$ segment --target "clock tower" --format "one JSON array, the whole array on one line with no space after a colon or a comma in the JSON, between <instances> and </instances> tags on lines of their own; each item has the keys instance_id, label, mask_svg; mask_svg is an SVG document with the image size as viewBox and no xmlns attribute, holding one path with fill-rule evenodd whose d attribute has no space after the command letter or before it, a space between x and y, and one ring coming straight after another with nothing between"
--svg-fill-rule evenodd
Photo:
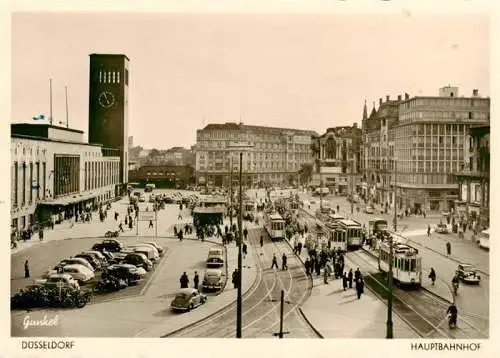
<instances>
[{"instance_id":1,"label":"clock tower","mask_svg":"<svg viewBox=\"0 0 500 358\"><path fill-rule=\"evenodd\" d=\"M122 54L90 54L89 100L89 143L96 144L101 144L105 147L117 149L120 151L120 184L128 184L128 97L129 75L129 60L127 56Z\"/></svg>"}]
</instances>

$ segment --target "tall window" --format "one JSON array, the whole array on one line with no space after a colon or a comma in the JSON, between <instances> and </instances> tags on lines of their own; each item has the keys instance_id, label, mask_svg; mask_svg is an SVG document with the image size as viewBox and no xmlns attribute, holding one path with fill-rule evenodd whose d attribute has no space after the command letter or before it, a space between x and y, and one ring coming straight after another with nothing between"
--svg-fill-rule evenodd
<instances>
[{"instance_id":1,"label":"tall window","mask_svg":"<svg viewBox=\"0 0 500 358\"><path fill-rule=\"evenodd\" d=\"M36 197L38 201L40 198L40 163L38 162L36 162L36 180L37 188L36 186L37 193Z\"/></svg>"},{"instance_id":2,"label":"tall window","mask_svg":"<svg viewBox=\"0 0 500 358\"><path fill-rule=\"evenodd\" d=\"M26 163L23 163L22 170L22 205L25 205L26 201Z\"/></svg>"},{"instance_id":3,"label":"tall window","mask_svg":"<svg viewBox=\"0 0 500 358\"><path fill-rule=\"evenodd\" d=\"M14 206L17 206L18 204L18 181L19 173L18 162L14 162Z\"/></svg>"},{"instance_id":4,"label":"tall window","mask_svg":"<svg viewBox=\"0 0 500 358\"><path fill-rule=\"evenodd\" d=\"M46 162L43 162L42 165L42 171L43 183L43 187L42 194L44 200L46 197L46 179L47 181L46 172Z\"/></svg>"},{"instance_id":5,"label":"tall window","mask_svg":"<svg viewBox=\"0 0 500 358\"><path fill-rule=\"evenodd\" d=\"M32 161L29 165L29 203L31 204L33 200L33 165Z\"/></svg>"}]
</instances>

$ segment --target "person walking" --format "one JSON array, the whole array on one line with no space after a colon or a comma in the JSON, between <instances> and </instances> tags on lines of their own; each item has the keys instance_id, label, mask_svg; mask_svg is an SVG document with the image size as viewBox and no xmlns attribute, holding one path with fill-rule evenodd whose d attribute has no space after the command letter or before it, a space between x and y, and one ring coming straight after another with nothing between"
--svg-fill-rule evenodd
<instances>
[{"instance_id":1,"label":"person walking","mask_svg":"<svg viewBox=\"0 0 500 358\"><path fill-rule=\"evenodd\" d=\"M122 232L124 232L123 225L121 221L119 225L119 230Z\"/></svg>"},{"instance_id":2,"label":"person walking","mask_svg":"<svg viewBox=\"0 0 500 358\"><path fill-rule=\"evenodd\" d=\"M25 278L30 278L29 264L28 259L25 262L24 266L25 274Z\"/></svg>"},{"instance_id":3,"label":"person walking","mask_svg":"<svg viewBox=\"0 0 500 358\"><path fill-rule=\"evenodd\" d=\"M180 288L188 288L189 280L188 276L187 275L184 271L180 278Z\"/></svg>"},{"instance_id":4,"label":"person walking","mask_svg":"<svg viewBox=\"0 0 500 358\"><path fill-rule=\"evenodd\" d=\"M247 228L244 228L243 233L244 239L247 240L248 232Z\"/></svg>"},{"instance_id":5,"label":"person walking","mask_svg":"<svg viewBox=\"0 0 500 358\"><path fill-rule=\"evenodd\" d=\"M38 233L39 235L39 240L42 241L43 241L44 236L44 232L42 227L41 226Z\"/></svg>"},{"instance_id":6,"label":"person walking","mask_svg":"<svg viewBox=\"0 0 500 358\"><path fill-rule=\"evenodd\" d=\"M261 234L260 239L260 245L262 249L263 246L263 237Z\"/></svg>"},{"instance_id":7,"label":"person walking","mask_svg":"<svg viewBox=\"0 0 500 358\"><path fill-rule=\"evenodd\" d=\"M329 283L328 280L328 269L327 271L326 266L323 273L324 283L324 284L328 284Z\"/></svg>"},{"instance_id":8,"label":"person walking","mask_svg":"<svg viewBox=\"0 0 500 358\"><path fill-rule=\"evenodd\" d=\"M359 300L364 291L364 283L362 279L363 278L359 278L356 282L356 289L357 297Z\"/></svg>"},{"instance_id":9,"label":"person walking","mask_svg":"<svg viewBox=\"0 0 500 358\"><path fill-rule=\"evenodd\" d=\"M283 253L282 258L282 270L286 270L288 269L287 264L287 257L285 253Z\"/></svg>"},{"instance_id":10,"label":"person walking","mask_svg":"<svg viewBox=\"0 0 500 358\"><path fill-rule=\"evenodd\" d=\"M353 274L352 269L350 269L347 277L348 281L349 288L352 288L353 278Z\"/></svg>"},{"instance_id":11,"label":"person walking","mask_svg":"<svg viewBox=\"0 0 500 358\"><path fill-rule=\"evenodd\" d=\"M432 285L435 285L436 278L436 274L434 268L431 268L431 270L428 277L431 279L432 283Z\"/></svg>"},{"instance_id":12,"label":"person walking","mask_svg":"<svg viewBox=\"0 0 500 358\"><path fill-rule=\"evenodd\" d=\"M345 292L348 286L348 279L347 274L345 271L342 276L342 281L343 289Z\"/></svg>"},{"instance_id":13,"label":"person walking","mask_svg":"<svg viewBox=\"0 0 500 358\"><path fill-rule=\"evenodd\" d=\"M446 245L447 254L448 256L451 255L451 246L450 242L447 242Z\"/></svg>"},{"instance_id":14,"label":"person walking","mask_svg":"<svg viewBox=\"0 0 500 358\"><path fill-rule=\"evenodd\" d=\"M309 276L311 271L311 262L309 258L310 257L307 257L304 263L304 264L306 271L306 275Z\"/></svg>"},{"instance_id":15,"label":"person walking","mask_svg":"<svg viewBox=\"0 0 500 358\"><path fill-rule=\"evenodd\" d=\"M151 219L149 222L149 228L153 228L153 222Z\"/></svg>"},{"instance_id":16,"label":"person walking","mask_svg":"<svg viewBox=\"0 0 500 358\"><path fill-rule=\"evenodd\" d=\"M232 282L235 289L239 288L238 287L238 269L236 269L233 271L232 278Z\"/></svg>"},{"instance_id":17,"label":"person walking","mask_svg":"<svg viewBox=\"0 0 500 358\"><path fill-rule=\"evenodd\" d=\"M247 252L247 244L245 243L244 242L242 246L243 258L246 258Z\"/></svg>"},{"instance_id":18,"label":"person walking","mask_svg":"<svg viewBox=\"0 0 500 358\"><path fill-rule=\"evenodd\" d=\"M277 270L278 269L278 265L276 256L273 252L272 264L271 268L272 270L275 266Z\"/></svg>"},{"instance_id":19,"label":"person walking","mask_svg":"<svg viewBox=\"0 0 500 358\"><path fill-rule=\"evenodd\" d=\"M194 281L194 288L198 290L199 282L199 276L196 270L194 273L193 283Z\"/></svg>"},{"instance_id":20,"label":"person walking","mask_svg":"<svg viewBox=\"0 0 500 358\"><path fill-rule=\"evenodd\" d=\"M430 239L431 233L431 227L429 223L427 230L427 235Z\"/></svg>"},{"instance_id":21,"label":"person walking","mask_svg":"<svg viewBox=\"0 0 500 358\"><path fill-rule=\"evenodd\" d=\"M356 284L359 278L360 280L361 274L361 273L358 267L354 273L354 277Z\"/></svg>"}]
</instances>

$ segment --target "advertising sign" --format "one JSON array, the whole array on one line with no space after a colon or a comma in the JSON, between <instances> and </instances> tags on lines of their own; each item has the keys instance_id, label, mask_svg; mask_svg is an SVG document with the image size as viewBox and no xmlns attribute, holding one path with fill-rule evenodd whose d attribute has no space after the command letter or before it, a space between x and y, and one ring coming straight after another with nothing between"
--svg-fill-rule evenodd
<instances>
[{"instance_id":1,"label":"advertising sign","mask_svg":"<svg viewBox=\"0 0 500 358\"><path fill-rule=\"evenodd\" d=\"M139 212L139 218L138 216L139 221L146 221L155 220L155 212L153 211L142 211L144 212Z\"/></svg>"}]
</instances>

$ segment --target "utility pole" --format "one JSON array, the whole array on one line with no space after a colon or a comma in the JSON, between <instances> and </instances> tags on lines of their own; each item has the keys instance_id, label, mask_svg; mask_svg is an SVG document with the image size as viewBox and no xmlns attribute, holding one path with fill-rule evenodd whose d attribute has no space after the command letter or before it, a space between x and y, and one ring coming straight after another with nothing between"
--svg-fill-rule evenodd
<instances>
[{"instance_id":1,"label":"utility pole","mask_svg":"<svg viewBox=\"0 0 500 358\"><path fill-rule=\"evenodd\" d=\"M395 159L394 161L394 230L396 233L397 229L397 163Z\"/></svg>"},{"instance_id":2,"label":"utility pole","mask_svg":"<svg viewBox=\"0 0 500 358\"><path fill-rule=\"evenodd\" d=\"M239 175L239 208L238 223L239 227L238 250L238 276L237 299L237 323L236 338L242 338L242 274L242 242L243 238L242 221L242 162L243 154L244 153L240 152Z\"/></svg>"},{"instance_id":3,"label":"utility pole","mask_svg":"<svg viewBox=\"0 0 500 358\"><path fill-rule=\"evenodd\" d=\"M283 325L284 307L284 290L281 290L281 295L280 314L280 325L279 338L282 339L283 337Z\"/></svg>"},{"instance_id":4,"label":"utility pole","mask_svg":"<svg viewBox=\"0 0 500 358\"><path fill-rule=\"evenodd\" d=\"M232 221L232 215L233 207L232 209L233 191L233 183L232 174L233 170L232 155L230 157L230 204L229 211L230 225L230 229L232 229L233 222Z\"/></svg>"},{"instance_id":5,"label":"utility pole","mask_svg":"<svg viewBox=\"0 0 500 358\"><path fill-rule=\"evenodd\" d=\"M138 236L139 232L139 214L140 214L138 210L137 212L136 227L136 236Z\"/></svg>"},{"instance_id":6,"label":"utility pole","mask_svg":"<svg viewBox=\"0 0 500 358\"><path fill-rule=\"evenodd\" d=\"M354 206L353 200L354 184L354 157L351 162L351 199L350 201L351 215L353 214Z\"/></svg>"},{"instance_id":7,"label":"utility pole","mask_svg":"<svg viewBox=\"0 0 500 358\"><path fill-rule=\"evenodd\" d=\"M386 339L393 339L393 330L392 313L393 291L393 238L390 234L389 241L390 248L389 259L388 284L388 289L387 312L386 335Z\"/></svg>"}]
</instances>

